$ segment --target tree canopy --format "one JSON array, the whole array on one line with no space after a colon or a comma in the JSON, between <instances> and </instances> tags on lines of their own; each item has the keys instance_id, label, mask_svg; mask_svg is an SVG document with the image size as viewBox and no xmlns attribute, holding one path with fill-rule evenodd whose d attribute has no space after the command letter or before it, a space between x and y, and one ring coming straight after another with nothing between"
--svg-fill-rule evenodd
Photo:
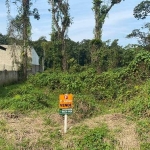
<instances>
[{"instance_id":1,"label":"tree canopy","mask_svg":"<svg viewBox=\"0 0 150 150\"><path fill-rule=\"evenodd\" d=\"M144 19L148 16L150 15L150 1L148 0L144 1L143 1L134 8L134 13L133 14L135 18L140 19Z\"/></svg>"}]
</instances>

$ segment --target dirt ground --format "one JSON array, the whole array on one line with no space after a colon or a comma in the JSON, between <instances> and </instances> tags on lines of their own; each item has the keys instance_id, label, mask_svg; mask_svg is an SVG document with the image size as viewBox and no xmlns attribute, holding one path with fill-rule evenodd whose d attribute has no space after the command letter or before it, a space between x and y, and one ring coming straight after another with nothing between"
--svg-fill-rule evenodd
<instances>
[{"instance_id":1,"label":"dirt ground","mask_svg":"<svg viewBox=\"0 0 150 150\"><path fill-rule=\"evenodd\" d=\"M115 149L120 150L140 150L140 143L138 139L138 136L135 130L136 126L135 123L132 122L127 120L122 114L110 114L106 115L100 116L90 119L86 119L84 122L84 124L91 128L94 128L99 126L100 124L105 123L106 123L110 130L115 131L116 131L115 137L119 143L118 147Z\"/></svg>"},{"instance_id":2,"label":"dirt ground","mask_svg":"<svg viewBox=\"0 0 150 150\"><path fill-rule=\"evenodd\" d=\"M23 140L28 139L29 141L28 143L30 148L31 144L32 146L37 143L42 134L46 132L49 127L50 130L51 126L45 125L45 122L43 118L40 114L36 114L35 112L29 115L21 115L12 113L0 112L0 115L1 121L6 123L5 130L0 129L0 134L5 137L8 141L13 143L18 146L16 147L19 148L19 144L20 142L21 144ZM138 136L135 130L136 126L133 122L129 121L121 114L110 114L106 115L101 115L97 117L90 119L86 119L82 122L74 124L69 119L68 122L68 128L72 128L75 126L86 125L90 128L93 128L98 127L103 123L107 124L108 128L113 131L114 131L115 135L115 139L117 140L119 144L118 145L117 150L140 150L140 143L138 139ZM63 127L63 118L58 114L53 114L45 117L49 118L55 122L60 129L64 128Z\"/></svg>"}]
</instances>

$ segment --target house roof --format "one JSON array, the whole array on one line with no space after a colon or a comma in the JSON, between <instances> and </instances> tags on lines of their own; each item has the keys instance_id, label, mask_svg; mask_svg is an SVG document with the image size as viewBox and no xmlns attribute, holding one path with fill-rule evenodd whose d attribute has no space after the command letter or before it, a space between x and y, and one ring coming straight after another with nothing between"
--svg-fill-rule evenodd
<instances>
[{"instance_id":1,"label":"house roof","mask_svg":"<svg viewBox=\"0 0 150 150\"><path fill-rule=\"evenodd\" d=\"M6 52L6 48L0 45L0 50L5 50Z\"/></svg>"}]
</instances>

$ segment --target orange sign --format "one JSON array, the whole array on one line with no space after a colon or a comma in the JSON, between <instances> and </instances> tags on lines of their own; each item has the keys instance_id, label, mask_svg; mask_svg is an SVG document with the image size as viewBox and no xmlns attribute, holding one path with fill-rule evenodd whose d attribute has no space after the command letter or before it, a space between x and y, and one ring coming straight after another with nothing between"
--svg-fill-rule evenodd
<instances>
[{"instance_id":1,"label":"orange sign","mask_svg":"<svg viewBox=\"0 0 150 150\"><path fill-rule=\"evenodd\" d=\"M72 108L73 106L73 95L71 94L61 94L63 95L59 95L59 108L64 109Z\"/></svg>"}]
</instances>

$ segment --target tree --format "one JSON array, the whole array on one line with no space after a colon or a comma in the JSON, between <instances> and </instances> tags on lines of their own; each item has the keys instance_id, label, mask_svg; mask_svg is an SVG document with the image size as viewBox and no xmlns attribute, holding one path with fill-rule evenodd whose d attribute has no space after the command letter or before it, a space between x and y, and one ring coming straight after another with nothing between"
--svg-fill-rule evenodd
<instances>
[{"instance_id":1,"label":"tree","mask_svg":"<svg viewBox=\"0 0 150 150\"><path fill-rule=\"evenodd\" d=\"M105 1L99 0L93 0L93 8L92 8L94 12L95 18L95 23L94 34L94 38L91 42L91 61L92 65L96 67L97 68L97 72L100 73L103 69L99 66L102 66L103 63L99 63L100 61L102 62L102 60L98 60L106 57L105 56L105 50L102 49L106 46L101 45L103 44L101 39L102 35L102 31L103 25L108 14L112 7L116 4L120 3L122 1L120 0L110 0L110 3L109 4L105 4ZM101 53L104 52L104 54ZM98 56L101 55L103 56Z\"/></svg>"},{"instance_id":2,"label":"tree","mask_svg":"<svg viewBox=\"0 0 150 150\"><path fill-rule=\"evenodd\" d=\"M9 41L8 36L6 35L4 35L0 33L0 44L4 45L8 45Z\"/></svg>"},{"instance_id":3,"label":"tree","mask_svg":"<svg viewBox=\"0 0 150 150\"><path fill-rule=\"evenodd\" d=\"M105 3L101 0L93 0L93 8L92 8L94 12L95 18L95 24L94 35L95 39L100 39L101 41L102 32L102 28L105 21L105 19L112 7L116 4L120 3L122 1L120 0L111 0L110 4L109 5L103 4Z\"/></svg>"},{"instance_id":4,"label":"tree","mask_svg":"<svg viewBox=\"0 0 150 150\"><path fill-rule=\"evenodd\" d=\"M146 0L147 1L143 1L134 8L134 13L133 14L135 18L140 19L144 19L148 16L150 15L150 1Z\"/></svg>"},{"instance_id":5,"label":"tree","mask_svg":"<svg viewBox=\"0 0 150 150\"><path fill-rule=\"evenodd\" d=\"M113 69L114 68L121 67L122 55L123 51L122 47L118 45L118 39L115 39L111 44L109 47L108 54L108 69Z\"/></svg>"},{"instance_id":6,"label":"tree","mask_svg":"<svg viewBox=\"0 0 150 150\"><path fill-rule=\"evenodd\" d=\"M139 44L146 49L149 50L150 46L150 23L145 24L142 28L141 26L141 29L135 29L132 31L133 32L128 35L127 34L127 38L133 38L133 37L137 38ZM145 29L143 30L148 29L148 32L142 31L141 30L143 29Z\"/></svg>"},{"instance_id":7,"label":"tree","mask_svg":"<svg viewBox=\"0 0 150 150\"><path fill-rule=\"evenodd\" d=\"M89 65L90 63L90 48L89 46L90 40L84 40L86 39L82 40L81 42L76 42L69 40L67 40L67 49L68 59L70 69L73 65L80 66L78 65L82 66Z\"/></svg>"},{"instance_id":8,"label":"tree","mask_svg":"<svg viewBox=\"0 0 150 150\"><path fill-rule=\"evenodd\" d=\"M44 51L42 45L43 42L47 42L46 37L42 36L36 41L31 41L32 44L31 44L36 51L40 59L40 65L42 63L42 59L44 59Z\"/></svg>"},{"instance_id":9,"label":"tree","mask_svg":"<svg viewBox=\"0 0 150 150\"><path fill-rule=\"evenodd\" d=\"M67 61L66 44L65 40L67 37L68 27L71 25L72 21L72 20L69 13L69 5L68 0L49 0L49 4L51 4L52 20L52 32L51 36L54 38L55 38L55 40L53 39L51 40L57 41L60 43L62 59L62 68L65 72L67 69Z\"/></svg>"},{"instance_id":10,"label":"tree","mask_svg":"<svg viewBox=\"0 0 150 150\"><path fill-rule=\"evenodd\" d=\"M150 23L146 23L143 27L141 27L141 29L135 29L128 35L127 34L127 38L132 38L134 37L138 39L138 43L146 49L149 50L150 46ZM147 1L143 1L134 8L134 12L133 14L135 18L140 19L144 19L148 16L150 15L150 1L146 0ZM148 29L148 30L147 34L145 31L141 31L141 30L142 29Z\"/></svg>"},{"instance_id":11,"label":"tree","mask_svg":"<svg viewBox=\"0 0 150 150\"><path fill-rule=\"evenodd\" d=\"M48 68L53 68L53 70L58 69L60 69L62 64L61 61L61 57L62 59L61 54L60 48L61 49L60 45L61 47L60 43L51 41L47 42L43 42L42 45L43 50L44 50L45 55L44 59L45 57L45 67Z\"/></svg>"},{"instance_id":12,"label":"tree","mask_svg":"<svg viewBox=\"0 0 150 150\"><path fill-rule=\"evenodd\" d=\"M8 9L8 13L9 25L8 32L9 36L16 40L17 41L19 41L19 45L21 45L23 50L22 55L22 59L23 75L23 79L26 80L27 76L27 66L28 58L27 51L29 48L29 42L31 34L31 29L30 16L34 16L35 19L40 19L40 17L37 9L35 8L31 11L30 9L32 4L31 0L14 0L13 4L14 3L16 5L18 12L17 16L14 18L10 17L9 2L10 1L6 0L6 5Z\"/></svg>"}]
</instances>

